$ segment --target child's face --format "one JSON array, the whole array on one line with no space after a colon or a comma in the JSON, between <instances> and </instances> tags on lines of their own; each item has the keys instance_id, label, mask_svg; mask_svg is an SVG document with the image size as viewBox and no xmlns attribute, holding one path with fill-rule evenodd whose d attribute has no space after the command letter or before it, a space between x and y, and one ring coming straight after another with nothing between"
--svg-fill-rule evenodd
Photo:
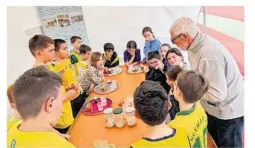
<instances>
[{"instance_id":1,"label":"child's face","mask_svg":"<svg viewBox=\"0 0 255 148\"><path fill-rule=\"evenodd\" d=\"M155 58L152 58L152 59L148 61L149 66L153 68L156 68L159 64L160 60Z\"/></svg>"},{"instance_id":2,"label":"child's face","mask_svg":"<svg viewBox=\"0 0 255 148\"><path fill-rule=\"evenodd\" d=\"M168 85L172 88L174 87L174 81L170 80L168 76L166 74L167 80L166 81Z\"/></svg>"},{"instance_id":3,"label":"child's face","mask_svg":"<svg viewBox=\"0 0 255 148\"><path fill-rule=\"evenodd\" d=\"M67 45L68 44L64 43L60 45L60 48L58 52L56 52L56 56L60 58L61 59L67 59L68 58L68 54Z\"/></svg>"},{"instance_id":4,"label":"child's face","mask_svg":"<svg viewBox=\"0 0 255 148\"><path fill-rule=\"evenodd\" d=\"M180 61L181 63L183 58L179 56L174 53L169 53L167 59L168 62L171 66L176 65L180 65Z\"/></svg>"},{"instance_id":5,"label":"child's face","mask_svg":"<svg viewBox=\"0 0 255 148\"><path fill-rule=\"evenodd\" d=\"M136 54L135 53L135 49L133 48L129 48L127 49L129 54L132 55Z\"/></svg>"},{"instance_id":6,"label":"child's face","mask_svg":"<svg viewBox=\"0 0 255 148\"><path fill-rule=\"evenodd\" d=\"M104 64L102 63L104 63L103 60L103 59L101 55L98 61L96 61L96 67L100 69L102 68Z\"/></svg>"},{"instance_id":7,"label":"child's face","mask_svg":"<svg viewBox=\"0 0 255 148\"><path fill-rule=\"evenodd\" d=\"M41 57L41 59L44 61L42 62L48 63L46 62L51 62L53 61L55 57L55 53L54 48L55 48L54 44L50 44L47 48L40 50L39 49L36 53L35 52L36 56Z\"/></svg>"},{"instance_id":8,"label":"child's face","mask_svg":"<svg viewBox=\"0 0 255 148\"><path fill-rule=\"evenodd\" d=\"M81 57L83 61L88 60L89 60L91 55L91 51L87 51L85 54L81 54Z\"/></svg>"},{"instance_id":9,"label":"child's face","mask_svg":"<svg viewBox=\"0 0 255 148\"><path fill-rule=\"evenodd\" d=\"M181 91L177 86L177 79L174 83L174 86L173 93L176 100L179 101L181 97L181 93L182 95Z\"/></svg>"},{"instance_id":10,"label":"child's face","mask_svg":"<svg viewBox=\"0 0 255 148\"><path fill-rule=\"evenodd\" d=\"M113 50L109 49L111 50L106 50L105 52L107 56L107 57L111 57L113 54Z\"/></svg>"},{"instance_id":11,"label":"child's face","mask_svg":"<svg viewBox=\"0 0 255 148\"><path fill-rule=\"evenodd\" d=\"M160 54L163 59L167 58L166 57L166 52L169 50L167 46L162 46L160 49Z\"/></svg>"},{"instance_id":12,"label":"child's face","mask_svg":"<svg viewBox=\"0 0 255 148\"><path fill-rule=\"evenodd\" d=\"M74 43L73 44L73 45L75 49L79 49L82 43L83 42L79 39L76 39Z\"/></svg>"},{"instance_id":13,"label":"child's face","mask_svg":"<svg viewBox=\"0 0 255 148\"><path fill-rule=\"evenodd\" d=\"M58 96L56 97L52 97L47 100L45 106L46 106L45 109L48 114L49 112L49 117L51 118L49 118L51 125L55 126L58 121L58 120L62 113L62 101L63 93L62 88L59 88Z\"/></svg>"},{"instance_id":14,"label":"child's face","mask_svg":"<svg viewBox=\"0 0 255 148\"><path fill-rule=\"evenodd\" d=\"M144 34L143 34L146 42L148 42L154 40L153 34L152 33L148 31L149 32L144 32Z\"/></svg>"}]
</instances>

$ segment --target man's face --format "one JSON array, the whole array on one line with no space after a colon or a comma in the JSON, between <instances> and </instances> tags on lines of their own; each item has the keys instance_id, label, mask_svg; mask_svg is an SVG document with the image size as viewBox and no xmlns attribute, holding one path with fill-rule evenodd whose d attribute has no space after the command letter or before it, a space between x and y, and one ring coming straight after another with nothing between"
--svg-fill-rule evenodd
<instances>
[{"instance_id":1,"label":"man's face","mask_svg":"<svg viewBox=\"0 0 255 148\"><path fill-rule=\"evenodd\" d=\"M183 33L179 34L175 34L174 31L172 31L170 32L171 36L171 39L172 43L176 45L178 47L183 50L187 50L191 44L189 41L190 41L190 36L187 36L189 35Z\"/></svg>"}]
</instances>

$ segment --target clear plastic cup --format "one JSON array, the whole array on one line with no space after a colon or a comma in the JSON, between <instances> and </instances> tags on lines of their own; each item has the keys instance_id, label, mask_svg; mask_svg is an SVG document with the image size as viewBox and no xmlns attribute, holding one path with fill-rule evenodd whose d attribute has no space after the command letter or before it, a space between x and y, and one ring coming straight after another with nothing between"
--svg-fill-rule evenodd
<instances>
[{"instance_id":1,"label":"clear plastic cup","mask_svg":"<svg viewBox=\"0 0 255 148\"><path fill-rule=\"evenodd\" d=\"M101 102L97 102L97 105L98 111L103 111L103 107Z\"/></svg>"},{"instance_id":2,"label":"clear plastic cup","mask_svg":"<svg viewBox=\"0 0 255 148\"><path fill-rule=\"evenodd\" d=\"M101 104L103 107L107 105L107 101L105 96L102 96L101 99Z\"/></svg>"}]
</instances>

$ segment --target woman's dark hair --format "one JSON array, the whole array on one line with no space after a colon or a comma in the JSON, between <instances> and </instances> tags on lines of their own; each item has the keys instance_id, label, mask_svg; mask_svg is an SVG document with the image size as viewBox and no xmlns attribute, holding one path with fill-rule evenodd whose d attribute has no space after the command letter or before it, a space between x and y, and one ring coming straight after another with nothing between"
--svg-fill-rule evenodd
<instances>
[{"instance_id":1,"label":"woman's dark hair","mask_svg":"<svg viewBox=\"0 0 255 148\"><path fill-rule=\"evenodd\" d=\"M128 40L127 47L127 48L131 48L136 49L137 47L137 45L135 41L131 40L129 42Z\"/></svg>"}]
</instances>

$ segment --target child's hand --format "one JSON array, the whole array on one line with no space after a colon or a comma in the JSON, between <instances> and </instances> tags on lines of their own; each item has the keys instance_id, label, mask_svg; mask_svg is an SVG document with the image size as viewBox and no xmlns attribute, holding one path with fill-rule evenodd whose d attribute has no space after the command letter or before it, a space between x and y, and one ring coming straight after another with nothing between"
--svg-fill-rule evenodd
<instances>
[{"instance_id":1,"label":"child's hand","mask_svg":"<svg viewBox=\"0 0 255 148\"><path fill-rule=\"evenodd\" d=\"M87 91L88 94L92 92L94 89L95 85L96 84L92 83L89 88L88 93Z\"/></svg>"},{"instance_id":2,"label":"child's hand","mask_svg":"<svg viewBox=\"0 0 255 148\"><path fill-rule=\"evenodd\" d=\"M64 139L68 141L70 141L71 137L70 135L66 134L60 134L60 136Z\"/></svg>"},{"instance_id":3,"label":"child's hand","mask_svg":"<svg viewBox=\"0 0 255 148\"><path fill-rule=\"evenodd\" d=\"M72 100L76 98L77 94L77 90L73 89L69 89L71 90L68 90L65 96L66 99L68 99Z\"/></svg>"}]
</instances>

